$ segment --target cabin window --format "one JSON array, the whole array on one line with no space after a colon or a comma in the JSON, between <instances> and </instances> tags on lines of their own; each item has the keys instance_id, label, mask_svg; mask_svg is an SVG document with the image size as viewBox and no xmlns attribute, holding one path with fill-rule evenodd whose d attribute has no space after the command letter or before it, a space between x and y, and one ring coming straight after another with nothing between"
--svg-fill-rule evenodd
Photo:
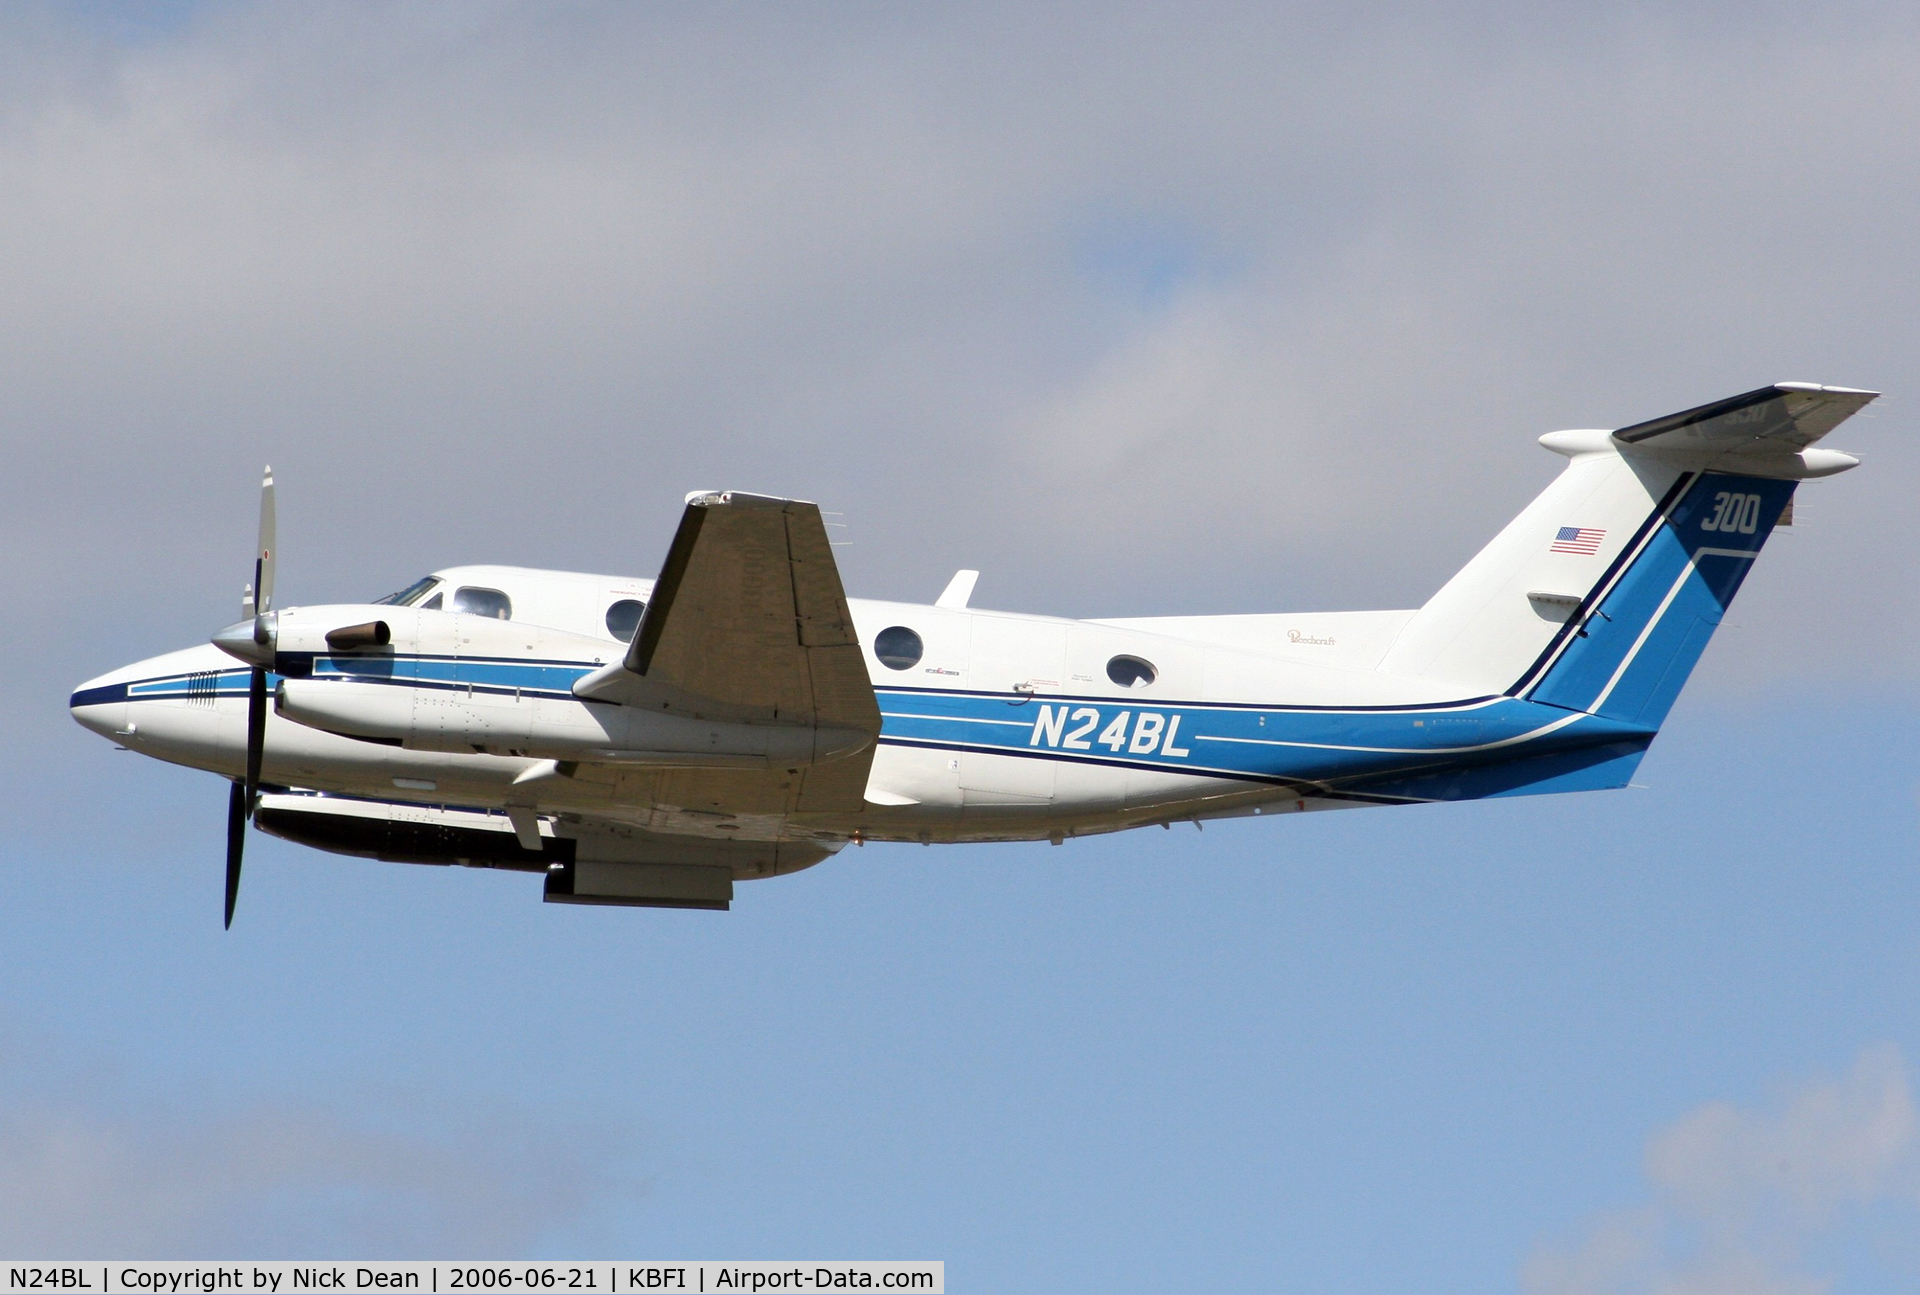
<instances>
[{"instance_id":1,"label":"cabin window","mask_svg":"<svg viewBox=\"0 0 1920 1295\"><path fill-rule=\"evenodd\" d=\"M421 579L401 590L387 595L374 601L376 605L413 606L439 583L437 577L429 576Z\"/></svg>"},{"instance_id":2,"label":"cabin window","mask_svg":"<svg viewBox=\"0 0 1920 1295\"><path fill-rule=\"evenodd\" d=\"M480 587L462 587L454 593L451 611L508 621L512 616L511 600L503 591Z\"/></svg>"},{"instance_id":3,"label":"cabin window","mask_svg":"<svg viewBox=\"0 0 1920 1295\"><path fill-rule=\"evenodd\" d=\"M605 615L606 628L613 637L624 642L631 642L637 630L647 605L642 601L633 599L623 599L611 604Z\"/></svg>"},{"instance_id":4,"label":"cabin window","mask_svg":"<svg viewBox=\"0 0 1920 1295\"><path fill-rule=\"evenodd\" d=\"M1108 677L1116 685L1126 688L1141 688L1152 684L1157 678L1156 668L1146 660L1135 656L1122 654L1111 657L1106 668Z\"/></svg>"},{"instance_id":5,"label":"cabin window","mask_svg":"<svg viewBox=\"0 0 1920 1295\"><path fill-rule=\"evenodd\" d=\"M902 626L893 626L881 631L874 640L874 654L882 664L893 670L905 670L917 664L923 656L924 646L920 635L912 629Z\"/></svg>"}]
</instances>

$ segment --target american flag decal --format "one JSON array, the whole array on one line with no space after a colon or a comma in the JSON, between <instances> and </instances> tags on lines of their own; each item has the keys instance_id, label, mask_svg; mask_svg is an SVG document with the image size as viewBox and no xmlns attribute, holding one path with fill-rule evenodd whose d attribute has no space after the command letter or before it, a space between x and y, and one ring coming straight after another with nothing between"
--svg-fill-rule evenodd
<instances>
[{"instance_id":1,"label":"american flag decal","mask_svg":"<svg viewBox=\"0 0 1920 1295\"><path fill-rule=\"evenodd\" d=\"M1581 555L1595 555L1605 535L1604 529L1563 526L1559 530L1549 549L1553 552Z\"/></svg>"}]
</instances>

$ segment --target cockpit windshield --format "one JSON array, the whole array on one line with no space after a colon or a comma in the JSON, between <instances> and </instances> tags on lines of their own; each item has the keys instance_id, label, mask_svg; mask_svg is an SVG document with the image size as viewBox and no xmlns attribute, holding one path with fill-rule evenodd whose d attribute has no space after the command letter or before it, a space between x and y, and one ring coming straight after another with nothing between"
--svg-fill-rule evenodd
<instances>
[{"instance_id":1,"label":"cockpit windshield","mask_svg":"<svg viewBox=\"0 0 1920 1295\"><path fill-rule=\"evenodd\" d=\"M378 605L413 606L423 598L440 583L437 577L429 576L417 581L405 588L373 601Z\"/></svg>"}]
</instances>

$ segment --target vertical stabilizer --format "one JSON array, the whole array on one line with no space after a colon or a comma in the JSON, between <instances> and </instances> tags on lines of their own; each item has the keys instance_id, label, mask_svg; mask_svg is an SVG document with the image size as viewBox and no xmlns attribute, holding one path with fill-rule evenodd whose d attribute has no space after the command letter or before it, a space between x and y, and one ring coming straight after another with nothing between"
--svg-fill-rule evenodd
<instances>
[{"instance_id":1,"label":"vertical stabilizer","mask_svg":"<svg viewBox=\"0 0 1920 1295\"><path fill-rule=\"evenodd\" d=\"M1664 462L1625 457L1605 442L1606 432L1585 433L1592 450L1575 454L1561 475L1425 604L1404 629L1380 665L1386 671L1449 680L1467 695L1495 695L1511 690L1560 636L1594 592L1646 539L1688 473Z\"/></svg>"},{"instance_id":2,"label":"vertical stabilizer","mask_svg":"<svg viewBox=\"0 0 1920 1295\"><path fill-rule=\"evenodd\" d=\"M1872 392L1785 382L1616 431L1556 432L1541 443L1571 459L1563 473L1410 620L1379 668L1451 682L1466 696L1510 695L1657 729L1802 479L1845 471L1858 460L1811 444L1875 397Z\"/></svg>"}]
</instances>

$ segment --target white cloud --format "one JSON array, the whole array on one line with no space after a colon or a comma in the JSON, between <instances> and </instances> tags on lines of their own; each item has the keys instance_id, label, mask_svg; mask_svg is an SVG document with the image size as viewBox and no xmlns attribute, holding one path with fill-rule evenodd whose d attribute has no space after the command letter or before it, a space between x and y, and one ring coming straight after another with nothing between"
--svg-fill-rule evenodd
<instances>
[{"instance_id":1,"label":"white cloud","mask_svg":"<svg viewBox=\"0 0 1920 1295\"><path fill-rule=\"evenodd\" d=\"M1530 1295L1812 1295L1832 1289L1809 1255L1855 1215L1872 1207L1892 1208L1910 1228L1920 1225L1920 1139L1916 1134L1916 1111L1905 1065L1896 1047L1884 1045L1864 1050L1846 1077L1809 1084L1770 1109L1744 1110L1722 1101L1706 1104L1655 1135L1646 1148L1646 1169L1655 1197L1653 1204L1606 1214L1570 1246L1542 1246L1525 1264L1522 1282Z\"/></svg>"},{"instance_id":2,"label":"white cloud","mask_svg":"<svg viewBox=\"0 0 1920 1295\"><path fill-rule=\"evenodd\" d=\"M854 592L930 596L956 565L982 567L982 604L1085 614L1418 602L1555 470L1531 438L1556 426L1631 421L1782 376L1920 388L1911 354L1920 180L1904 165L1920 116L1920 31L1868 6L1809 25L1790 11L1375 8L1325 12L1302 6L749 10L460 5L207 6L181 28L122 45L9 10L0 93L1 543L31 558L0 574L0 600L88 650L69 595L91 581L153 650L205 632L230 610L258 462L281 469L289 597L360 596L447 561L496 560L647 572L659 561L681 492L721 481L818 497L853 523L844 559ZM1714 651L1752 676L1905 673L1916 607L1898 571L1920 528L1898 485L1915 457L1890 417L1838 439L1869 454L1861 473L1809 488L1812 529L1763 566L1745 606L1767 628ZM1203 270L1160 281L1151 254L1087 257L1104 229L1131 220L1193 242ZM1822 625L1789 655L1772 644L1802 622Z\"/></svg>"}]
</instances>

